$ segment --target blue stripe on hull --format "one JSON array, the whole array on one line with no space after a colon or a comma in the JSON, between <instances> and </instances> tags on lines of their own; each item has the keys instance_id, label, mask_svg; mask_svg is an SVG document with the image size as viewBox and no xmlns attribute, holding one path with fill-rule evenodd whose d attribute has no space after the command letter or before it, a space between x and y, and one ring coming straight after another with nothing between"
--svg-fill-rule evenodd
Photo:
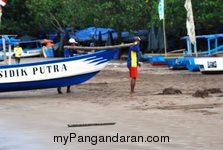
<instances>
[{"instance_id":1,"label":"blue stripe on hull","mask_svg":"<svg viewBox=\"0 0 223 150\"><path fill-rule=\"evenodd\" d=\"M54 79L50 80L37 81L27 82L13 83L1 84L0 87L0 92L4 92L19 91L29 90L38 89L54 88L66 86L71 85L80 84L90 79L96 75L99 71L95 72L87 74L75 76L63 78Z\"/></svg>"}]
</instances>

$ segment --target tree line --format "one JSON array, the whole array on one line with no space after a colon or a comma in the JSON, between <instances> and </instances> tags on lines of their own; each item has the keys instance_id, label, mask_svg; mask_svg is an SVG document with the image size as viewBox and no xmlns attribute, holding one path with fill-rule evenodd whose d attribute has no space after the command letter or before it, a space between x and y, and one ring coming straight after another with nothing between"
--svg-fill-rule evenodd
<instances>
[{"instance_id":1,"label":"tree line","mask_svg":"<svg viewBox=\"0 0 223 150\"><path fill-rule=\"evenodd\" d=\"M14 34L23 31L27 31L30 33L36 34L57 30L63 31L63 27L70 27L74 31L77 29L82 29L90 26L114 28L119 34L119 38L122 31L132 31L142 29L149 29L153 23L157 27L162 26L162 20L159 20L158 11L158 6L159 0L81 0L17 0L10 0L4 8L3 6L1 24L1 34ZM197 0L192 2L195 26L197 35L201 34L213 27L222 25L223 21L223 0ZM164 0L166 34L171 37L179 38L187 34L186 25L186 11L184 7L185 0Z\"/></svg>"}]
</instances>

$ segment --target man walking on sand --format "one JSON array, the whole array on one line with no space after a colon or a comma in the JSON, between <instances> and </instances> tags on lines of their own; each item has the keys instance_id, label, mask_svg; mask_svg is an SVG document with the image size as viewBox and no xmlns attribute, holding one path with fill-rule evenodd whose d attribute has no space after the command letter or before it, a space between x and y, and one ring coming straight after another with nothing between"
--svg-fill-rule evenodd
<instances>
[{"instance_id":1,"label":"man walking on sand","mask_svg":"<svg viewBox=\"0 0 223 150\"><path fill-rule=\"evenodd\" d=\"M134 37L134 42L136 45L130 47L128 52L127 65L127 66L129 70L129 74L131 78L130 86L131 90L130 89L130 94L132 94L137 93L134 90L136 82L136 78L138 77L138 67L141 67L141 63L139 62L139 58L138 56L140 51L140 47L139 47L141 39L138 37Z\"/></svg>"}]
</instances>

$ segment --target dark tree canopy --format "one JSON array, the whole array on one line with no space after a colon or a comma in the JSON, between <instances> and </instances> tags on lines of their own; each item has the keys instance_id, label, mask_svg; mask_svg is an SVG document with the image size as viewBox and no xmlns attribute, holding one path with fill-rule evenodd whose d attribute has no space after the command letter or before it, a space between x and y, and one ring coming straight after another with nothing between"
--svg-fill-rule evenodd
<instances>
[{"instance_id":1,"label":"dark tree canopy","mask_svg":"<svg viewBox=\"0 0 223 150\"><path fill-rule=\"evenodd\" d=\"M159 0L81 0L65 0L61 1L57 0L10 0L3 9L1 25L1 34L14 34L22 31L26 31L37 34L44 31L49 31L58 30L63 31L62 27L70 27L73 31L76 29L82 29L90 26L114 28L117 32L126 31L130 31L141 29L149 29L153 23L157 27L162 26L162 20L159 20L158 11L158 6ZM196 34L202 34L203 31L216 26L221 26L223 22L223 0L200 0L198 1L192 1L194 19L196 30ZM179 38L183 35L186 35L186 11L184 7L185 0L165 0L165 23L167 36Z\"/></svg>"}]
</instances>

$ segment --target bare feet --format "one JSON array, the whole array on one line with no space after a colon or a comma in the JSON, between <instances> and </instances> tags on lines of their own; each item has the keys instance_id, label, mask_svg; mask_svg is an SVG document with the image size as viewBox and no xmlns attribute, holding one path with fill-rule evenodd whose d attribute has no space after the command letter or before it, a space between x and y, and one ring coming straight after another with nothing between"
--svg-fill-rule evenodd
<instances>
[{"instance_id":1,"label":"bare feet","mask_svg":"<svg viewBox=\"0 0 223 150\"><path fill-rule=\"evenodd\" d=\"M58 94L62 94L61 89L62 88L57 88Z\"/></svg>"},{"instance_id":2,"label":"bare feet","mask_svg":"<svg viewBox=\"0 0 223 150\"><path fill-rule=\"evenodd\" d=\"M131 91L130 94L136 94L136 92L135 91Z\"/></svg>"},{"instance_id":3,"label":"bare feet","mask_svg":"<svg viewBox=\"0 0 223 150\"><path fill-rule=\"evenodd\" d=\"M65 93L71 93L71 90L69 90Z\"/></svg>"}]
</instances>

